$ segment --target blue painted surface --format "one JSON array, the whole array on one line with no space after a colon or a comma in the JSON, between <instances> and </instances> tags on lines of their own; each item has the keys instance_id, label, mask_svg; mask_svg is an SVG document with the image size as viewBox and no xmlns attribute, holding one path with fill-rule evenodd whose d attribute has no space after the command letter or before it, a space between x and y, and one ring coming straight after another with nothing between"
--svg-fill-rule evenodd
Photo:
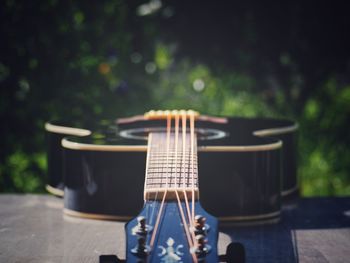
<instances>
[{"instance_id":1,"label":"blue painted surface","mask_svg":"<svg viewBox=\"0 0 350 263\"><path fill-rule=\"evenodd\" d=\"M175 262L180 262L187 263L193 262L190 252L191 247L189 247L181 217L180 211L177 202L171 201L164 204L162 214L154 244L147 262L153 263L160 262L164 262L168 263ZM218 223L216 218L208 214L201 206L198 201L195 204L195 214L199 214L205 216L207 219L207 224L210 228L207 235L208 243L207 243L211 248L209 253L206 257L206 262L218 262L217 250L218 230L217 231ZM147 201L140 215L146 217L147 225L151 226L153 229L147 236L147 245L149 245L150 241L161 203L160 201ZM139 262L138 259L131 251L137 244L137 236L133 234L132 230L138 223L136 218L127 223L125 227L127 240L127 249L126 254L128 263ZM185 202L181 202L184 212L186 212Z\"/></svg>"}]
</instances>

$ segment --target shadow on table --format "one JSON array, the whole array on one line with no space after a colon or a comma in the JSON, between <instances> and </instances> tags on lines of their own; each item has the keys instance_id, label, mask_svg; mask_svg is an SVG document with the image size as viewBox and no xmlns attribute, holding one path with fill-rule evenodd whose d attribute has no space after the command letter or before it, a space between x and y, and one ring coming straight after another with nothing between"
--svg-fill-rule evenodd
<instances>
[{"instance_id":1,"label":"shadow on table","mask_svg":"<svg viewBox=\"0 0 350 263\"><path fill-rule=\"evenodd\" d=\"M273 225L242 227L226 227L221 229L221 232L227 234L235 241L240 242L245 246L247 262L261 263L270 262L299 263L297 239L295 235L297 230L327 229L346 228L350 228L350 203L348 198L303 198L294 204L289 204L284 207L282 211L281 221L277 224Z\"/></svg>"}]
</instances>

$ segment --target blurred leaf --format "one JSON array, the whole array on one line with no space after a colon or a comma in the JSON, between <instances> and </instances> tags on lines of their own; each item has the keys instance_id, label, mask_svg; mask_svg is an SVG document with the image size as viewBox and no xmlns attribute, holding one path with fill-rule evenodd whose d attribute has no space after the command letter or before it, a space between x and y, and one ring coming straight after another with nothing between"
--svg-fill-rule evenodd
<instances>
[{"instance_id":1,"label":"blurred leaf","mask_svg":"<svg viewBox=\"0 0 350 263\"><path fill-rule=\"evenodd\" d=\"M171 54L169 49L166 45L162 44L158 44L156 47L155 56L155 61L158 68L162 70L166 69L171 63L172 61Z\"/></svg>"}]
</instances>

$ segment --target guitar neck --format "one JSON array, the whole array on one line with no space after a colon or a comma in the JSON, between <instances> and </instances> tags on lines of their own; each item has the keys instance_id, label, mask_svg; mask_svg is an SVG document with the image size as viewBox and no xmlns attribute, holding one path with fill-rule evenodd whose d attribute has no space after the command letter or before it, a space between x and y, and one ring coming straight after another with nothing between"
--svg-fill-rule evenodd
<instances>
[{"instance_id":1,"label":"guitar neck","mask_svg":"<svg viewBox=\"0 0 350 263\"><path fill-rule=\"evenodd\" d=\"M198 198L198 176L197 153L197 142L196 135L192 133L192 139L190 133L185 133L179 132L177 135L173 132L169 133L155 132L149 134L145 181L144 192L145 201L146 200L162 199L165 194L167 199L176 199L176 194L181 198L193 196L193 192L196 198Z\"/></svg>"}]
</instances>

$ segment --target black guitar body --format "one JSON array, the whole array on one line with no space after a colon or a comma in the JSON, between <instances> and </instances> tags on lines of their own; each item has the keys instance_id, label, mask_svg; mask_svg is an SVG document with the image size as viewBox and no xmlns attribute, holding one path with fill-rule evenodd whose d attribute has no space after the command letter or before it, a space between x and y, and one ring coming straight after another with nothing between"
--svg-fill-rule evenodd
<instances>
[{"instance_id":1,"label":"black guitar body","mask_svg":"<svg viewBox=\"0 0 350 263\"><path fill-rule=\"evenodd\" d=\"M63 170L63 148L61 144L62 138L69 136L75 136L82 137L90 135L92 130L96 133L103 131L103 133L108 133L111 122L107 121L102 121L94 123L84 123L86 124L78 123L73 123L58 121L52 121L45 124L47 148L48 175L46 188L48 192L57 196L63 197L64 193Z\"/></svg>"},{"instance_id":2,"label":"black guitar body","mask_svg":"<svg viewBox=\"0 0 350 263\"><path fill-rule=\"evenodd\" d=\"M90 134L90 130L79 128L75 128L76 126L69 123L55 121L53 122L47 122L45 125L46 134L47 150L48 175L47 179L47 183L46 187L47 191L57 196L63 197L64 193L63 172L63 149L61 145L62 139L67 136L86 136Z\"/></svg>"},{"instance_id":3,"label":"black guitar body","mask_svg":"<svg viewBox=\"0 0 350 263\"><path fill-rule=\"evenodd\" d=\"M228 123L222 124L198 121L195 126L204 133L199 136L198 147L198 158L200 181L199 185L201 202L204 208L223 222L232 223L257 223L278 221L280 213L282 195L290 195L297 192L296 161L296 135L297 125L291 121L267 119L228 118ZM56 132L52 129L48 130L49 146L49 190L64 184L64 204L66 213L75 216L94 218L118 220L126 220L138 214L144 204L143 197L144 169L146 162L147 141L142 138L147 129L153 129L162 125L157 121L139 121L134 123L116 126L114 124L107 126L106 132L94 132L90 135L84 135L68 137L63 140L63 148L59 142L66 134ZM60 174L62 170L64 175L63 180Z\"/></svg>"}]
</instances>

